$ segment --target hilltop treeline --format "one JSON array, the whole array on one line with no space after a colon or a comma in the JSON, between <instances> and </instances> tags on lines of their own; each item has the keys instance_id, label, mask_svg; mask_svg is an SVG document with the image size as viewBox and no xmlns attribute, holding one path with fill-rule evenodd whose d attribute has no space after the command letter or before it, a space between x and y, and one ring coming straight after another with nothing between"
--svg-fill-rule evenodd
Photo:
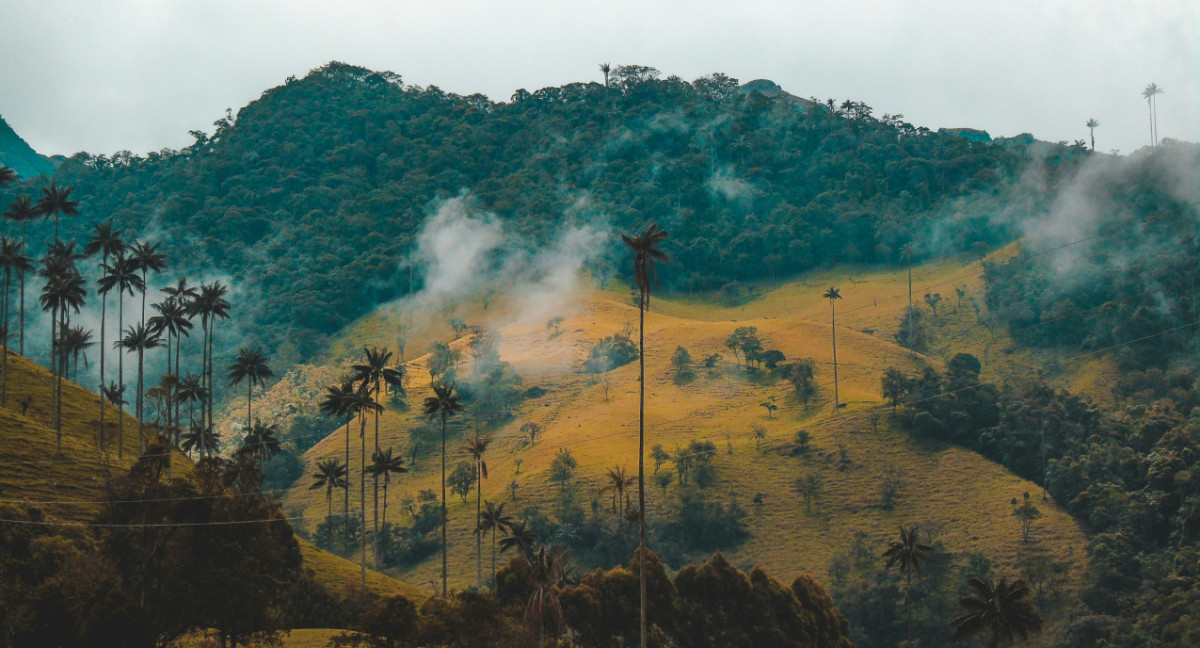
<instances>
[{"instance_id":1,"label":"hilltop treeline","mask_svg":"<svg viewBox=\"0 0 1200 648\"><path fill-rule=\"evenodd\" d=\"M596 217L625 232L653 220L672 233L665 249L673 259L661 276L671 290L715 289L731 282L790 274L831 262L896 262L906 244L915 241L918 258L933 238L952 249L992 244L1009 236L966 205L997 202L1024 158L1004 147L928 131L854 101L818 103L740 90L737 80L718 74L687 82L641 66L617 67L607 84L577 83L530 92L518 89L507 103L405 85L399 75L333 63L272 89L239 111L216 121L214 133L193 131L194 143L181 150L72 156L57 171L58 184L72 186L86 213L64 226L65 236L82 238L93 221L107 219L139 236L156 236L180 269L223 269L236 277L258 308L252 319L254 334L272 347L288 339L284 357L305 357L329 334L377 304L420 287L420 278L401 265L432 202L469 190L478 209L495 212L509 230L536 244L560 221ZM603 278L626 270L613 259L591 269Z\"/></svg>"}]
</instances>

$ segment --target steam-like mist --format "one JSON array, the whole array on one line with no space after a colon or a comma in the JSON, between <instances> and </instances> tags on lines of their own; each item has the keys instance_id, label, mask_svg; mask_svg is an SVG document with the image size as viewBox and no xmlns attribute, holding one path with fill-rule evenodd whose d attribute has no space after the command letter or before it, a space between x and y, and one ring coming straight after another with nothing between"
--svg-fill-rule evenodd
<instances>
[{"instance_id":1,"label":"steam-like mist","mask_svg":"<svg viewBox=\"0 0 1200 648\"><path fill-rule=\"evenodd\" d=\"M518 309L517 317L535 316L553 310L561 311L581 289L581 277L586 265L604 256L613 237L603 217L592 213L586 197L579 198L565 216L566 224L538 240L505 230L503 222L495 215L475 208L468 194L441 202L422 226L417 241L417 248L402 265L417 268L424 283L419 291L385 306L386 310L405 313L410 317L426 316L461 301L487 295L499 297Z\"/></svg>"}]
</instances>

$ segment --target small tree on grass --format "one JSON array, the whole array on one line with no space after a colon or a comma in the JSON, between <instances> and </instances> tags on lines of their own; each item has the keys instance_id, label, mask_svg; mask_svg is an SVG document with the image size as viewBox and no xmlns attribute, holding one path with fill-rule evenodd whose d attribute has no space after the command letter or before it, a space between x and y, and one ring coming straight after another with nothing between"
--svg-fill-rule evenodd
<instances>
[{"instance_id":1,"label":"small tree on grass","mask_svg":"<svg viewBox=\"0 0 1200 648\"><path fill-rule=\"evenodd\" d=\"M574 476L575 471L579 465L568 448L560 448L558 453L552 461L550 468L549 480L558 483L560 489L565 490Z\"/></svg>"},{"instance_id":2,"label":"small tree on grass","mask_svg":"<svg viewBox=\"0 0 1200 648\"><path fill-rule=\"evenodd\" d=\"M1021 506L1015 508L1012 514L1020 523L1023 541L1028 542L1032 526L1034 522L1042 517L1040 511L1033 505L1028 492L1024 492L1024 501Z\"/></svg>"},{"instance_id":3,"label":"small tree on grass","mask_svg":"<svg viewBox=\"0 0 1200 648\"><path fill-rule=\"evenodd\" d=\"M474 484L476 476L473 466L468 462L463 461L458 463L450 474L446 479L451 488L452 492L460 496L464 504Z\"/></svg>"},{"instance_id":4,"label":"small tree on grass","mask_svg":"<svg viewBox=\"0 0 1200 648\"><path fill-rule=\"evenodd\" d=\"M755 440L756 446L756 450L760 449L760 442L766 438L766 428L760 425L753 425L751 429L752 435Z\"/></svg>"},{"instance_id":5,"label":"small tree on grass","mask_svg":"<svg viewBox=\"0 0 1200 648\"><path fill-rule=\"evenodd\" d=\"M798 452L802 454L809 452L809 446L811 439L811 434L805 430L800 430L795 433L794 442Z\"/></svg>"},{"instance_id":6,"label":"small tree on grass","mask_svg":"<svg viewBox=\"0 0 1200 648\"><path fill-rule=\"evenodd\" d=\"M773 396L759 404L759 405L767 410L767 418L769 419L773 417L773 412L777 410L778 408L774 401L774 397Z\"/></svg>"},{"instance_id":7,"label":"small tree on grass","mask_svg":"<svg viewBox=\"0 0 1200 648\"><path fill-rule=\"evenodd\" d=\"M527 422L520 427L520 432L529 436L530 440L530 445L536 444L536 437L543 431L539 424L532 422Z\"/></svg>"},{"instance_id":8,"label":"small tree on grass","mask_svg":"<svg viewBox=\"0 0 1200 648\"><path fill-rule=\"evenodd\" d=\"M563 316L554 316L547 321L546 326L547 329L553 329L553 333L552 337L557 337L561 333L560 329L564 321Z\"/></svg>"},{"instance_id":9,"label":"small tree on grass","mask_svg":"<svg viewBox=\"0 0 1200 648\"><path fill-rule=\"evenodd\" d=\"M690 374L693 362L691 355L685 347L678 346L672 356L671 362L677 377L681 377Z\"/></svg>"},{"instance_id":10,"label":"small tree on grass","mask_svg":"<svg viewBox=\"0 0 1200 648\"><path fill-rule=\"evenodd\" d=\"M801 403L806 407L817 393L817 385L815 379L815 364L813 360L805 358L781 367L780 374L792 384Z\"/></svg>"},{"instance_id":11,"label":"small tree on grass","mask_svg":"<svg viewBox=\"0 0 1200 648\"><path fill-rule=\"evenodd\" d=\"M705 357L703 361L703 365L710 375L716 372L722 357L718 352Z\"/></svg>"},{"instance_id":12,"label":"small tree on grass","mask_svg":"<svg viewBox=\"0 0 1200 648\"><path fill-rule=\"evenodd\" d=\"M804 500L807 511L811 511L812 504L820 498L823 487L823 483L819 474L812 472L796 480L794 484L795 490L801 495Z\"/></svg>"}]
</instances>

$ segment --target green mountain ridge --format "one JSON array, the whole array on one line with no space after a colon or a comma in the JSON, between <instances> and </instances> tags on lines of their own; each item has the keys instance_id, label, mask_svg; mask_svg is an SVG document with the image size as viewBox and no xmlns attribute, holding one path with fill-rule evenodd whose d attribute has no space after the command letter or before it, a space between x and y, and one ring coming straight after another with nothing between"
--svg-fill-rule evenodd
<instances>
[{"instance_id":1,"label":"green mountain ridge","mask_svg":"<svg viewBox=\"0 0 1200 648\"><path fill-rule=\"evenodd\" d=\"M7 122L0 115L0 164L10 167L23 179L28 179L44 175L54 175L56 165L51 159L39 154L23 140Z\"/></svg>"}]
</instances>

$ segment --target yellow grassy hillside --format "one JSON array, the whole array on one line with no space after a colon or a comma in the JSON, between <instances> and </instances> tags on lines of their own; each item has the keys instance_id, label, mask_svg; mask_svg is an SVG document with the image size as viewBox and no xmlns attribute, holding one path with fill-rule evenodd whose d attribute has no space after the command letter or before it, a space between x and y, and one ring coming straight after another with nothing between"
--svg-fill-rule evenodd
<instances>
[{"instance_id":1,"label":"yellow grassy hillside","mask_svg":"<svg viewBox=\"0 0 1200 648\"><path fill-rule=\"evenodd\" d=\"M647 319L647 448L659 443L669 451L694 439L716 443L720 483L711 490L718 497L734 496L750 515L751 539L730 552L733 562L761 564L782 580L807 571L824 576L832 558L860 531L882 550L902 523L921 522L953 551L987 553L1001 570L1015 571L1015 558L1024 548L1009 500L1040 489L973 453L954 447L923 448L881 422L876 430L869 413L880 404L879 379L888 365L910 371L961 350L987 357L986 380L1023 371L1020 355L1000 352L1006 345L999 332L993 341L966 301L956 307L955 286L962 285L982 305L979 266L947 262L914 269L913 296L920 305L926 288L943 294L932 357L912 356L891 341L907 299L907 273L841 269L766 288L744 305L720 306L707 299L655 299ZM548 466L559 448L569 448L579 463L578 481L584 498L604 487L606 471L620 464L637 473L637 363L610 371L608 400L603 385L578 372L583 358L597 339L637 325L638 314L623 293L597 291L561 305L562 334L550 335L545 311L512 320L466 318L469 323L494 326L502 337L501 354L524 377L526 386L540 386L548 393L524 403L514 420L495 431L483 496L492 501L511 502L507 485L514 480L521 486L507 510L551 506L556 494L547 481ZM756 326L766 348L779 348L790 358L807 357L816 360L821 393L809 408L795 401L788 383L747 379L722 342L738 326ZM381 418L381 446L407 450L410 430L422 425L421 402L428 394L427 356L410 359L407 412L390 406ZM451 494L449 515L451 587L465 587L475 583L474 498L465 503ZM1051 502L1039 503L1046 516L1035 525L1035 545L1082 565L1085 539L1079 526ZM695 380L678 385L670 373L670 358L677 346L685 346L695 360L717 351L726 358L714 376L699 369ZM403 476L390 495L439 488L438 454L426 446L412 472ZM838 304L838 357L841 401L848 407L833 411L829 305L820 294L836 284L844 297ZM801 428L811 433L814 452L802 459L756 450L751 425L767 428L766 447L788 443ZM327 511L323 494L296 488L286 498L289 508L317 520ZM795 480L810 473L820 474L825 494L810 512L793 489ZM306 475L320 458L343 454L345 430L339 429L306 453ZM880 479L888 471L901 479L900 500L892 510L880 507ZM413 584L440 580L440 559L435 558L399 575ZM385 345L393 321L381 314L353 327ZM451 431L449 466L465 458L463 441L474 429L458 420ZM351 507L358 509L358 427L352 429ZM518 428L528 421L542 425L545 434L530 448ZM661 513L663 493L653 486L647 490L649 516ZM773 396L780 409L769 419L760 404ZM451 337L443 323L441 333L425 331L426 337ZM469 353L459 371L470 372ZM849 464L838 469L843 448ZM393 505L388 516L403 515ZM369 477L366 506L371 510ZM761 492L761 506L750 503Z\"/></svg>"},{"instance_id":2,"label":"yellow grassy hillside","mask_svg":"<svg viewBox=\"0 0 1200 648\"><path fill-rule=\"evenodd\" d=\"M41 507L53 521L86 521L99 512L104 495L105 472L114 475L129 468L136 461L138 445L137 420L127 413L124 418L123 454L118 454L117 432L119 412L109 405L104 413L108 434L107 453L99 450L99 403L95 394L70 381L63 380L62 428L63 432L62 454L57 453L51 398L52 377L46 369L10 351L8 359L7 404L0 412L0 502ZM358 566L301 541L305 568L313 570L317 578L336 592L344 591L347 582L359 583L360 571ZM421 591L378 573L368 571L368 587L382 594L401 593L418 598L425 597ZM173 468L185 475L191 468L191 462L183 453L173 452ZM21 401L29 402L23 415Z\"/></svg>"}]
</instances>

